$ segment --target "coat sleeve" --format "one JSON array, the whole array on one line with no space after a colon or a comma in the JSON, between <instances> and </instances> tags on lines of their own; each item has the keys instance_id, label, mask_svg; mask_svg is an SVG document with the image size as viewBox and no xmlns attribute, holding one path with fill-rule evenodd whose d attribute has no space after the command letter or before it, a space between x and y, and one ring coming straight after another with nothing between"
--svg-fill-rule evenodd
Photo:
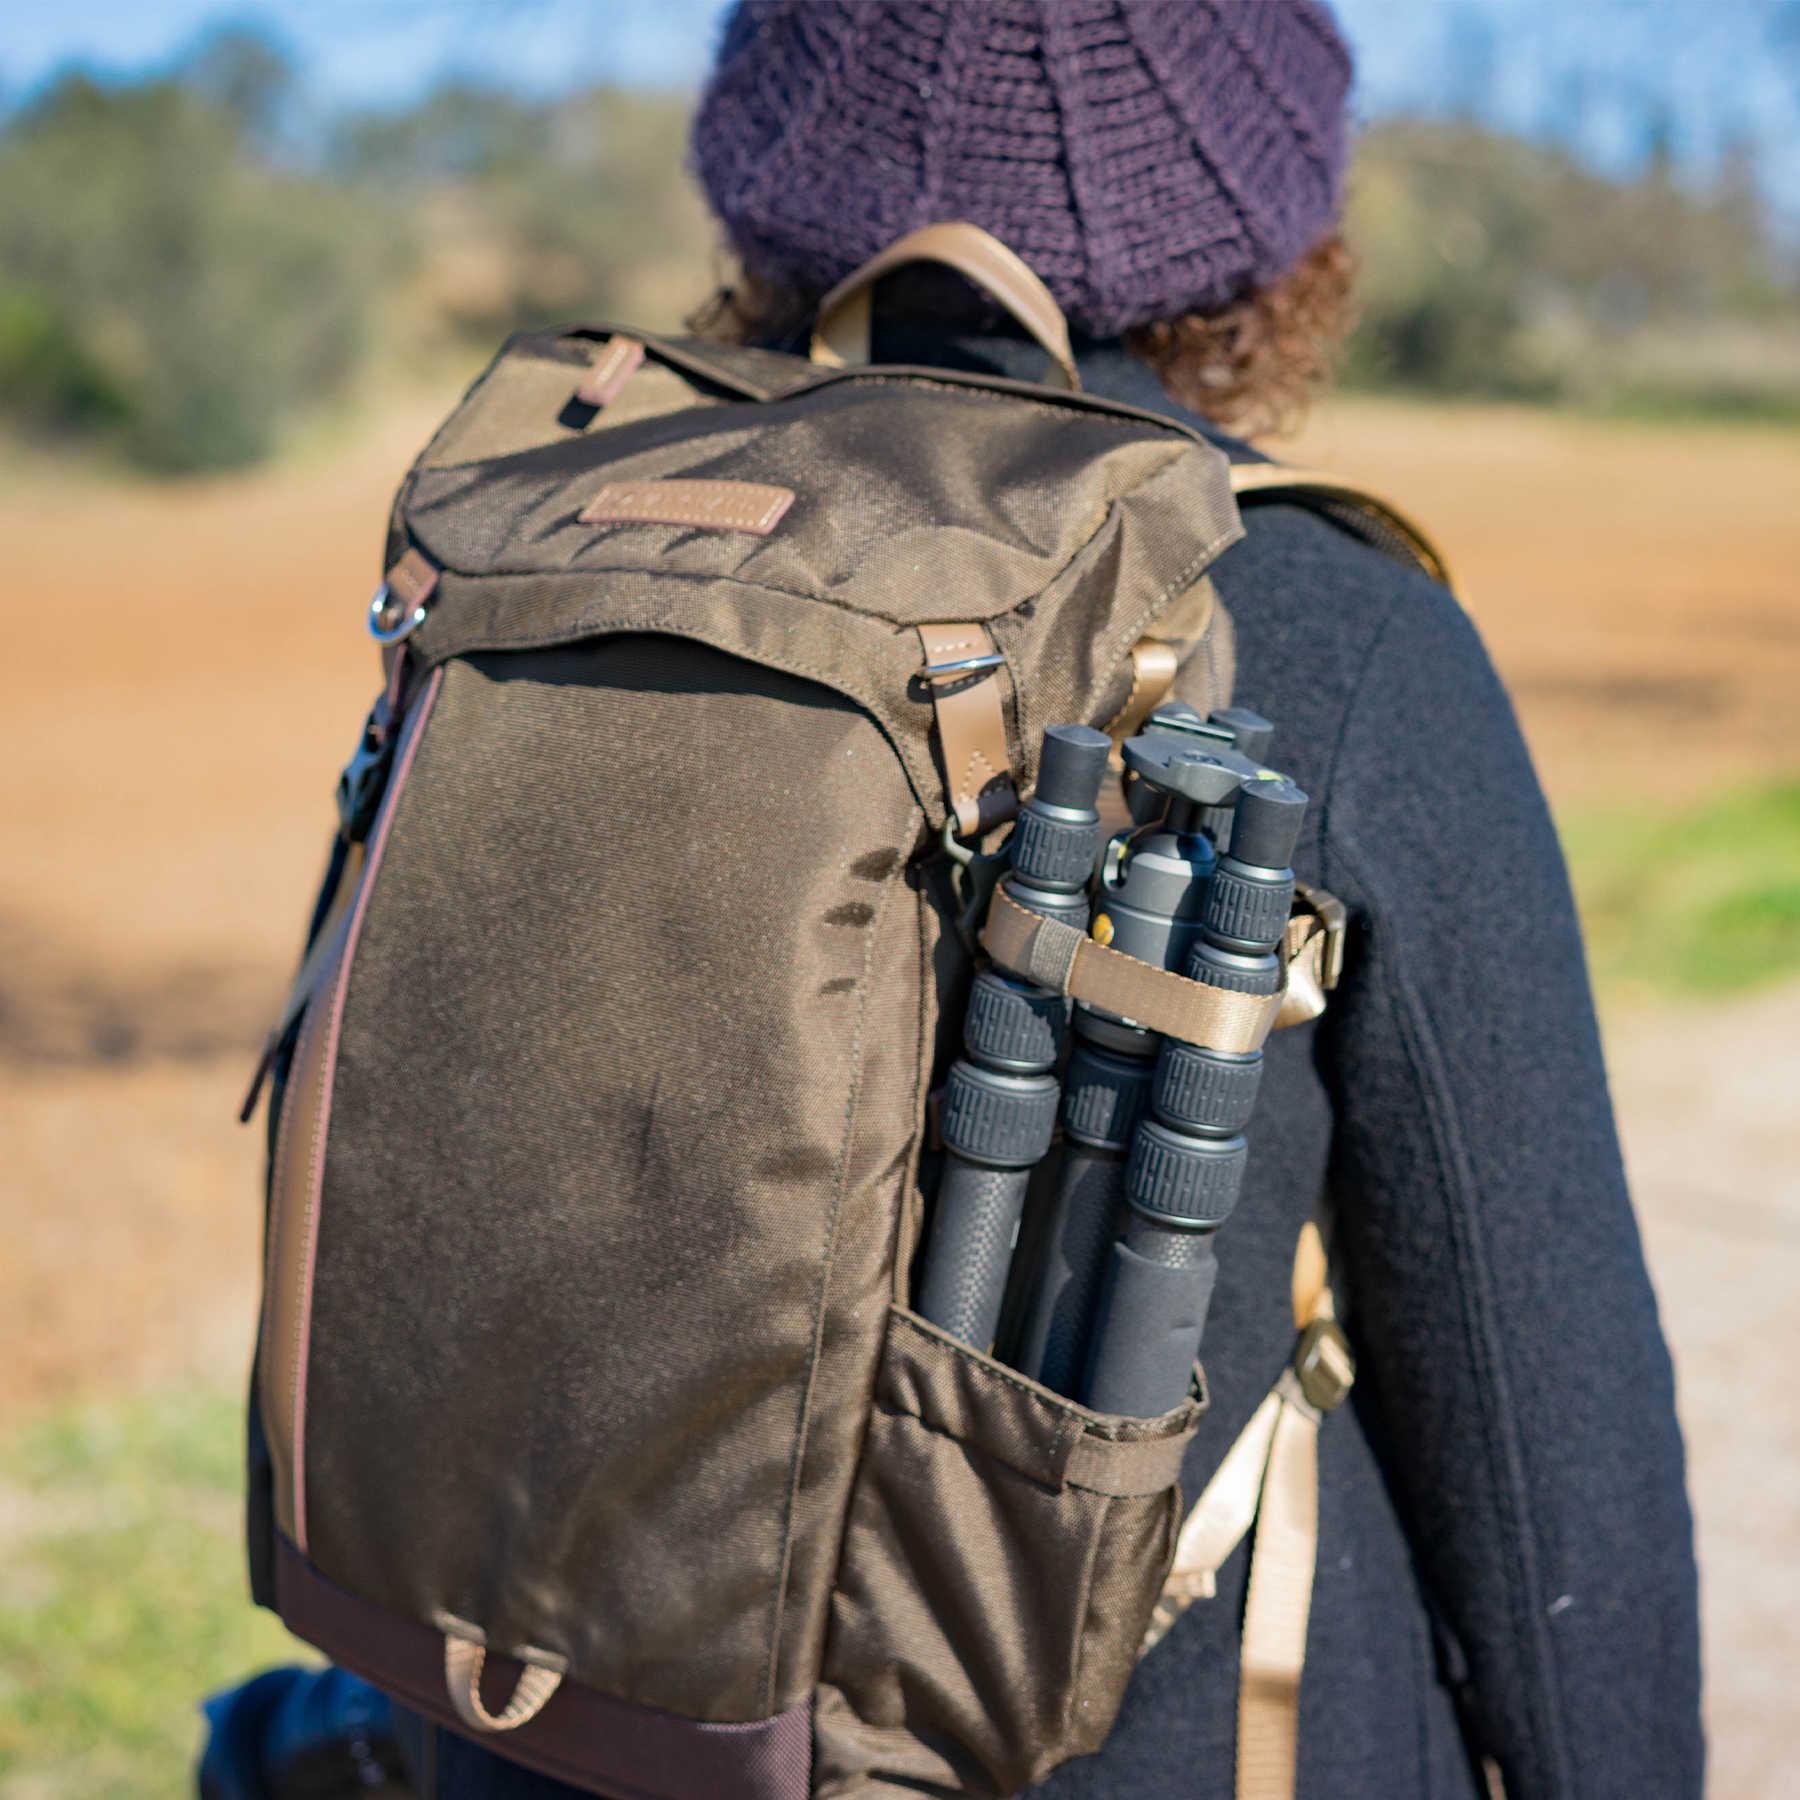
<instances>
[{"instance_id":1,"label":"coat sleeve","mask_svg":"<svg viewBox=\"0 0 1800 1800\"><path fill-rule=\"evenodd\" d=\"M1405 1518L1452 1657L1465 1664L1471 1733L1502 1768L1509 1796L1698 1795L1702 1778L1696 1578L1672 1375L1621 1164L1579 933L1557 841L1515 719L1473 627L1446 593L1421 579L1407 579L1371 644L1322 788L1321 847L1325 882L1353 908L1352 959L1321 1045L1337 1118L1331 1186L1363 1410Z\"/></svg>"}]
</instances>

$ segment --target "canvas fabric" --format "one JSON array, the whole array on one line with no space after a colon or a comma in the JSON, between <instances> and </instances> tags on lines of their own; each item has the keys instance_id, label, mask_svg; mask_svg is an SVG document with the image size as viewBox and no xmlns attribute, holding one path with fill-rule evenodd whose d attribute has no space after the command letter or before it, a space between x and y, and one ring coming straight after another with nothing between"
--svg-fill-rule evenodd
<instances>
[{"instance_id":1,"label":"canvas fabric","mask_svg":"<svg viewBox=\"0 0 1800 1800\"><path fill-rule=\"evenodd\" d=\"M1104 1740L1162 1585L1183 1514L1177 1474L1199 1405L1147 1422L1099 1417L927 1326L905 1304L930 1166L928 1114L972 972L940 839L950 809L919 625L979 626L1004 662L972 678L993 683L1015 785L1026 792L1045 725L1119 720L1142 687L1134 649L1166 621L1215 705L1229 697L1230 635L1201 578L1241 530L1223 456L1182 425L1082 395L928 369L821 369L797 357L634 336L599 329L513 339L420 457L395 501L387 555L399 608L423 619L387 657L377 805L321 895L305 986L275 1047L265 1299L250 1436L255 1585L301 1635L430 1717L599 1795L773 1799L924 1791L1003 1796Z\"/></svg>"}]
</instances>

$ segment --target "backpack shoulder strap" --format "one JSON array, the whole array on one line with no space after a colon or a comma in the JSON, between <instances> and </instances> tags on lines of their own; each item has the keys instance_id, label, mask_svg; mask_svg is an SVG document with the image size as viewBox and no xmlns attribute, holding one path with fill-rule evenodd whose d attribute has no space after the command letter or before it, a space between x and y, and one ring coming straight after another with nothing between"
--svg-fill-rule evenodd
<instances>
[{"instance_id":1,"label":"backpack shoulder strap","mask_svg":"<svg viewBox=\"0 0 1800 1800\"><path fill-rule=\"evenodd\" d=\"M1231 464L1231 489L1242 507L1258 501L1277 501L1304 506L1317 511L1372 546L1455 591L1445 557L1420 526L1396 505L1362 486L1335 475L1268 462Z\"/></svg>"}]
</instances>

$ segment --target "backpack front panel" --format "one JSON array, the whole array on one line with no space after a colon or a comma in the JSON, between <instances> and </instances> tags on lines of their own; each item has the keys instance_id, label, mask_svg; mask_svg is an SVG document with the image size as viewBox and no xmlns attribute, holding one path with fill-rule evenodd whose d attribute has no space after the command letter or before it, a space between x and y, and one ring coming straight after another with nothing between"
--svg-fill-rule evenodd
<instances>
[{"instance_id":1,"label":"backpack front panel","mask_svg":"<svg viewBox=\"0 0 1800 1800\"><path fill-rule=\"evenodd\" d=\"M809 1478L803 1519L835 1541L854 1445L828 1446L839 1493L822 1503L805 1436L814 1390L867 1389L879 1343L898 1208L918 1125L919 899L906 880L919 817L892 753L867 717L828 691L697 646L632 636L449 664L396 807L345 981L327 1109L290 1133L276 1181L275 1284L305 1282L305 1359L264 1403L290 1424L284 1525L331 1581L409 1617L472 1623L497 1646L549 1652L602 1692L714 1721L764 1718L805 1692L813 1673L777 1667L800 1472ZM859 1112L870 1000L907 1021L881 1071L873 1128ZM303 1092L318 1081L311 1042L296 1061Z\"/></svg>"},{"instance_id":2,"label":"backpack front panel","mask_svg":"<svg viewBox=\"0 0 1800 1800\"><path fill-rule=\"evenodd\" d=\"M1106 724L1134 692L1132 645L1183 597L1237 528L1218 457L1164 423L1004 385L900 371L825 380L748 358L762 395L705 374L683 346L661 346L611 426L555 409L585 358L577 339L527 339L503 356L418 464L396 503L389 557L422 553L436 571L430 612L407 646L416 699L347 928L303 1021L277 1133L260 1391L280 1533L278 1603L296 1630L443 1720L446 1639L493 1651L480 1692L498 1709L522 1666L568 1677L544 1709L494 1747L597 1792L788 1797L810 1779L792 1748L817 1686L831 1721L814 1778L845 1794L948 1751L972 1792L1097 1742L1115 1682L1082 1682L1093 1710L1054 1721L1072 1669L1133 1635L1076 1597L1125 1539L1115 1515L1134 1510L1124 1613L1154 1588L1176 1444L1140 1493L1137 1448L972 1351L915 1336L904 1308L928 1087L952 1047L969 970L935 840L946 806L917 623L984 620L1008 665L999 677L1016 780L1030 787L1039 728L1058 718ZM944 1579L993 1523L1014 1536L1059 1625L1040 1689L997 1712L1008 1658L962 1660L981 1618L1019 1638L1032 1611ZM599 517L598 490L621 481L781 485L794 499L767 533ZM943 1628L929 1646L887 1635L914 1601ZM965 1761L977 1713L998 1733Z\"/></svg>"}]
</instances>

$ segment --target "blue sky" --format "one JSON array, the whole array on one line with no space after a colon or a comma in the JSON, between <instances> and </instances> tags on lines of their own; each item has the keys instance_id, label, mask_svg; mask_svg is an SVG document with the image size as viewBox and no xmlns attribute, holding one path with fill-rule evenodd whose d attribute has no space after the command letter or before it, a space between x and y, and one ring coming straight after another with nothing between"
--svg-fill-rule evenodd
<instances>
[{"instance_id":1,"label":"blue sky","mask_svg":"<svg viewBox=\"0 0 1800 1800\"><path fill-rule=\"evenodd\" d=\"M1337 0L1337 9L1358 54L1361 114L1461 109L1533 135L1554 135L1603 167L1627 169L1643 147L1647 111L1661 110L1682 164L1704 175L1735 140L1755 149L1771 199L1800 228L1800 0ZM526 90L552 92L600 79L657 87L687 87L700 79L714 39L723 0L244 0L12 0L0 29L0 98L17 99L72 62L127 76L168 61L209 26L229 19L260 25L290 47L313 88L328 101L356 106L404 103L447 74L473 75Z\"/></svg>"},{"instance_id":2,"label":"blue sky","mask_svg":"<svg viewBox=\"0 0 1800 1800\"><path fill-rule=\"evenodd\" d=\"M326 95L351 104L380 104L408 100L447 72L476 73L503 84L550 92L602 77L633 85L676 87L695 81L710 52L721 0L310 0L154 0L75 0L61 5L15 0L0 31L0 78L9 94L27 90L70 61L126 74L167 60L211 25L225 21L253 24L270 32L297 55L308 78Z\"/></svg>"}]
</instances>

